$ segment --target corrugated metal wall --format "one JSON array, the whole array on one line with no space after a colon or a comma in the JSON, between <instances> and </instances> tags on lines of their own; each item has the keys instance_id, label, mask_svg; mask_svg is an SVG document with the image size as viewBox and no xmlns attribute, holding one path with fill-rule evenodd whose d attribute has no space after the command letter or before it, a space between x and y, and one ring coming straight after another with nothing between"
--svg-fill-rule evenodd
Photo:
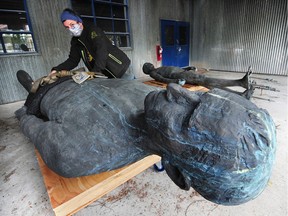
<instances>
[{"instance_id":1,"label":"corrugated metal wall","mask_svg":"<svg viewBox=\"0 0 288 216\"><path fill-rule=\"evenodd\" d=\"M192 48L191 63L196 66L211 69L234 71L245 71L251 65L255 73L273 74L280 75L288 75L288 56L287 52L288 44L287 34L288 30L287 17L287 0L212 0L195 0L192 7L193 15L193 31Z\"/></svg>"}]
</instances>

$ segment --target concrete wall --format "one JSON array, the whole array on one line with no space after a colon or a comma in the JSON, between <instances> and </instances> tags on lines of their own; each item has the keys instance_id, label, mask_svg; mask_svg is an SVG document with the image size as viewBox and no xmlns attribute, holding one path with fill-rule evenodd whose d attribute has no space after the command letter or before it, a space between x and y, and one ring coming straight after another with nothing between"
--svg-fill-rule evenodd
<instances>
[{"instance_id":1,"label":"concrete wall","mask_svg":"<svg viewBox=\"0 0 288 216\"><path fill-rule=\"evenodd\" d=\"M52 67L57 65L67 59L70 46L70 37L65 30L59 20L59 16L63 9L70 6L70 0L28 0L27 2L36 44L38 50L38 54L24 55L0 56L0 71L1 75L0 84L0 104L8 103L20 100L26 99L27 93L23 87L18 82L16 78L16 72L20 69L27 71L34 80L45 75L49 72ZM156 62L156 52L155 48L156 44L160 44L160 19L170 19L182 21L189 21L189 0L129 0L129 10L131 34L132 48L125 48L124 51L131 59L132 64L130 69L135 73L137 78L145 76L142 72L142 65L148 61L153 63L157 66L161 66L161 62Z\"/></svg>"}]
</instances>

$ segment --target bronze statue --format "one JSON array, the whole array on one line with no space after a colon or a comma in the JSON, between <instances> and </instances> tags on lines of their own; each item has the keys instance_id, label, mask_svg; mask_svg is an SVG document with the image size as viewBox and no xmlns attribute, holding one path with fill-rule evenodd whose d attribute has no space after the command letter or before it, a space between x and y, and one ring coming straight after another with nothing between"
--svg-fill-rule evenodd
<instances>
[{"instance_id":1,"label":"bronze statue","mask_svg":"<svg viewBox=\"0 0 288 216\"><path fill-rule=\"evenodd\" d=\"M209 89L218 88L233 92L241 95L249 99L250 99L254 91L254 89L250 82L250 75L252 74L252 70L249 68L245 75L242 79L234 80L224 79L210 78L201 74L195 73L195 70L189 70L178 67L172 66L163 66L156 69L153 64L147 62L143 65L142 69L144 73L148 75L157 81L168 83L175 83L179 84L184 85L185 83L193 85L198 85L203 86ZM234 86L238 86L242 87L247 90L243 92L239 92L232 90L226 87L232 87Z\"/></svg>"},{"instance_id":2,"label":"bronze statue","mask_svg":"<svg viewBox=\"0 0 288 216\"><path fill-rule=\"evenodd\" d=\"M168 175L181 188L187 190L192 187L204 197L213 202L225 205L237 205L255 198L263 191L270 177L274 159L276 142L275 127L273 121L267 112L259 108L248 100L236 94L218 89L214 89L206 93L200 92L191 92L174 83L169 84L165 90L143 84L136 80L104 79L92 79L79 85L70 79L53 83L53 86L46 91L39 90L31 99L30 94L24 106L16 112L22 131L33 143L48 167L60 175L67 177L73 177L89 175L119 168L139 160L150 154L156 154L162 157L162 162ZM30 108L39 106L36 110ZM31 110L38 111L37 115Z\"/></svg>"}]
</instances>

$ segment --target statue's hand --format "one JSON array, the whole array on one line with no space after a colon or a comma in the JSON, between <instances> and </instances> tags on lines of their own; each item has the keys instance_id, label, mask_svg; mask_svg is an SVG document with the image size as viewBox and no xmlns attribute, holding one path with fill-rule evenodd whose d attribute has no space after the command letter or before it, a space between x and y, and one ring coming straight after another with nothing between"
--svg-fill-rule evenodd
<instances>
[{"instance_id":1,"label":"statue's hand","mask_svg":"<svg viewBox=\"0 0 288 216\"><path fill-rule=\"evenodd\" d=\"M24 106L19 109L15 111L15 115L18 120L19 120L25 115L27 111L27 107L25 106Z\"/></svg>"},{"instance_id":2,"label":"statue's hand","mask_svg":"<svg viewBox=\"0 0 288 216\"><path fill-rule=\"evenodd\" d=\"M184 79L178 79L178 84L182 86L186 83L186 80Z\"/></svg>"}]
</instances>

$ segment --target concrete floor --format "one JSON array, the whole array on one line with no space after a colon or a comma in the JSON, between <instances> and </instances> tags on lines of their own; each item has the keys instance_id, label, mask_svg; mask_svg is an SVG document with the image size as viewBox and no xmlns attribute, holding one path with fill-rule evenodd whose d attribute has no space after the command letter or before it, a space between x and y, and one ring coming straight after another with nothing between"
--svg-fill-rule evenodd
<instances>
[{"instance_id":1,"label":"concrete floor","mask_svg":"<svg viewBox=\"0 0 288 216\"><path fill-rule=\"evenodd\" d=\"M255 89L254 97L250 100L260 107L266 109L271 114L277 127L278 148L274 167L271 179L267 187L261 195L254 200L242 205L230 207L218 205L205 200L191 188L189 191L184 191L178 188L168 177L165 172L157 173L152 167L127 182L102 198L76 213L75 215L80 216L94 215L101 216L135 216L139 215L150 216L256 216L286 216L288 207L287 190L287 161L287 77L277 76L273 76L253 75L253 77L274 79L278 82L273 82L260 79L254 79L259 84L268 85L281 91L279 92ZM38 165L37 160L35 156L33 144L21 133L17 120L14 115L14 111L23 105L24 101L13 103L0 106L0 159L1 179L0 190L1 194L0 201L0 215L6 216L11 215L21 215L25 216L38 215L54 216ZM213 76L227 78L240 78L244 74L234 73L212 72Z\"/></svg>"}]
</instances>

